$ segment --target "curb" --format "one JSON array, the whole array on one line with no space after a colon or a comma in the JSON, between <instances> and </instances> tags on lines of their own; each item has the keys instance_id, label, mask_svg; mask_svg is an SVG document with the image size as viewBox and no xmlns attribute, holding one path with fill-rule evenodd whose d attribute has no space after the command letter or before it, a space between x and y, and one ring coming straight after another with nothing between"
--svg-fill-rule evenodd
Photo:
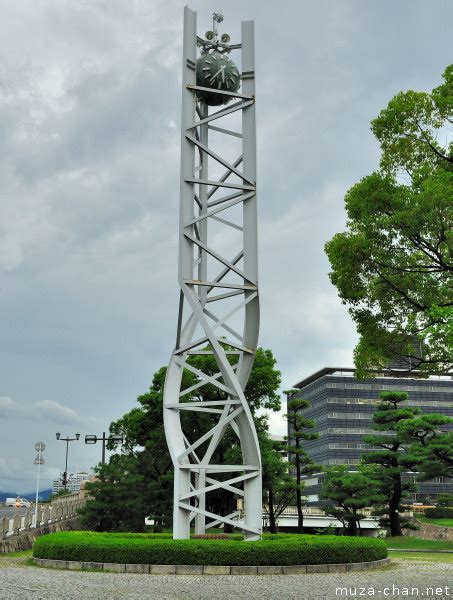
<instances>
[{"instance_id":1,"label":"curb","mask_svg":"<svg viewBox=\"0 0 453 600\"><path fill-rule=\"evenodd\" d=\"M206 565L160 565L138 564L105 563L76 561L69 561L37 558L33 557L34 562L40 567L70 570L84 570L91 569L106 572L133 573L161 575L275 575L357 571L382 568L391 564L391 559L387 558L369 562L330 564L306 565L276 566L228 566Z\"/></svg>"}]
</instances>

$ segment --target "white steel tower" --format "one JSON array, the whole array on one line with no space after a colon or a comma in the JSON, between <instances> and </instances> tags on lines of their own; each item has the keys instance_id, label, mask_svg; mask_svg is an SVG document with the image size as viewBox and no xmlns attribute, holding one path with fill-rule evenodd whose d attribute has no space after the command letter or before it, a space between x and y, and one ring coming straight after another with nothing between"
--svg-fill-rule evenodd
<instances>
[{"instance_id":1,"label":"white steel tower","mask_svg":"<svg viewBox=\"0 0 453 600\"><path fill-rule=\"evenodd\" d=\"M241 22L241 43L231 44L228 34L219 35L218 26L224 18L214 13L213 28L202 38L196 34L196 13L186 7L184 13L179 259L179 275L180 297L176 344L168 367L164 392L164 417L166 437L174 467L174 507L173 536L180 539L190 537L190 526L194 520L196 533L202 534L210 527L227 524L243 530L246 540L260 539L262 521L261 458L254 422L244 392L254 360L258 340L259 318L257 243L256 152L254 57L254 21ZM243 506L227 515L209 511L209 493L220 491L243 499ZM216 462L216 449L231 428L240 449L228 465ZM208 415L212 425L206 433L198 434L195 427L185 428L187 413ZM210 355L216 368L208 374L197 367L197 357ZM194 394L204 386L212 386L214 399L194 399ZM241 75L229 55L236 50L240 54ZM184 387L184 373L190 374L192 385Z\"/></svg>"}]
</instances>

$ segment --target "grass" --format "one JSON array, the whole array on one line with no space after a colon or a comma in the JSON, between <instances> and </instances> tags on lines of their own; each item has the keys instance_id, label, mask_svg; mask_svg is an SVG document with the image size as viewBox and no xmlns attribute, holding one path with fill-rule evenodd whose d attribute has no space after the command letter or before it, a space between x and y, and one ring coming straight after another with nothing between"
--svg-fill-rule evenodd
<instances>
[{"instance_id":1,"label":"grass","mask_svg":"<svg viewBox=\"0 0 453 600\"><path fill-rule=\"evenodd\" d=\"M384 538L387 548L406 549L422 549L445 550L453 550L453 542L445 540L425 540L420 538L405 536L399 537L390 537Z\"/></svg>"},{"instance_id":2,"label":"grass","mask_svg":"<svg viewBox=\"0 0 453 600\"><path fill-rule=\"evenodd\" d=\"M139 564L250 565L283 565L345 563L379 560L387 556L386 544L379 539L340 536L324 536L291 534L266 535L258 542L244 542L241 535L235 535L226 540L208 539L173 540L169 534L142 534L100 533L84 531L73 531L50 534L38 538L33 547L33 557L91 562L134 563Z\"/></svg>"},{"instance_id":3,"label":"grass","mask_svg":"<svg viewBox=\"0 0 453 600\"><path fill-rule=\"evenodd\" d=\"M432 519L425 517L418 517L418 520L424 523L440 526L447 527L453 527L453 519L451 518Z\"/></svg>"},{"instance_id":4,"label":"grass","mask_svg":"<svg viewBox=\"0 0 453 600\"><path fill-rule=\"evenodd\" d=\"M10 558L32 556L32 550L30 549L31 550L18 551L20 552L2 553L0 555L0 559L3 558Z\"/></svg>"},{"instance_id":5,"label":"grass","mask_svg":"<svg viewBox=\"0 0 453 600\"><path fill-rule=\"evenodd\" d=\"M413 553L395 552L389 551L389 557L396 561L402 560L412 562L421 562L444 563L453 564L453 554L437 553L425 553L421 552Z\"/></svg>"}]
</instances>

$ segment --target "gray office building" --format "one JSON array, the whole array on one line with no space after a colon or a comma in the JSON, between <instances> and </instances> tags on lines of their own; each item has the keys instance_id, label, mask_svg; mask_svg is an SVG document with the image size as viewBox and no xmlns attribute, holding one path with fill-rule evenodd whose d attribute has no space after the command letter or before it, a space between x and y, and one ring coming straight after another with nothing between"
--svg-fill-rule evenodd
<instances>
[{"instance_id":1,"label":"gray office building","mask_svg":"<svg viewBox=\"0 0 453 600\"><path fill-rule=\"evenodd\" d=\"M420 408L423 413L437 413L453 417L453 379L449 377L433 376L422 378L415 373L411 374L392 371L377 371L374 378L359 380L354 375L354 368L324 368L299 382L295 387L301 391L293 396L311 400L311 406L303 412L304 416L314 419L320 436L317 440L304 442L304 446L314 461L322 466L343 465L350 465L352 470L360 461L361 454L373 448L363 442L363 435L372 433L372 415L379 400L379 394L383 391L403 391L408 393L408 405ZM418 483L418 490L411 499L415 502L433 502L439 493L453 493L453 480L440 477L428 482ZM305 493L309 504L316 504L323 475L319 473L305 479ZM287 432L291 439L291 431ZM405 477L415 477L409 474Z\"/></svg>"}]
</instances>

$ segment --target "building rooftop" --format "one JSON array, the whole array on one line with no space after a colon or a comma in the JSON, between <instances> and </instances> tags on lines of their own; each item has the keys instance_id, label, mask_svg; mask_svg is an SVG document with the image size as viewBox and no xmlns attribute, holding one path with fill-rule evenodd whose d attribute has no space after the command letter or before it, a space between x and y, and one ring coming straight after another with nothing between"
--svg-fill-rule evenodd
<instances>
[{"instance_id":1,"label":"building rooftop","mask_svg":"<svg viewBox=\"0 0 453 600\"><path fill-rule=\"evenodd\" d=\"M343 377L354 377L355 369L348 367L325 367L309 376L297 383L294 387L300 389L327 375L333 375ZM427 377L416 371L398 370L383 370L381 369L372 371L375 377L399 378L414 379L441 380L453 380L453 376L443 376L431 375Z\"/></svg>"}]
</instances>

